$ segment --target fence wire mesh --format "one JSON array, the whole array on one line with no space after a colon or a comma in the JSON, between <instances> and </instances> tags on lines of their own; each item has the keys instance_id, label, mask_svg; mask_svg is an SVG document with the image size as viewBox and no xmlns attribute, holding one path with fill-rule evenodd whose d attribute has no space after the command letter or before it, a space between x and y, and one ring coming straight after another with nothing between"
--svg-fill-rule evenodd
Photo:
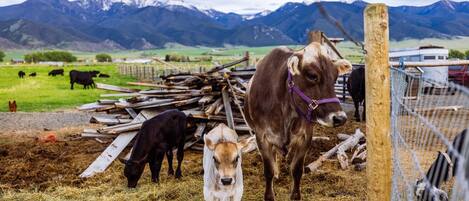
<instances>
[{"instance_id":1,"label":"fence wire mesh","mask_svg":"<svg viewBox=\"0 0 469 201\"><path fill-rule=\"evenodd\" d=\"M392 200L415 200L436 201L440 200L469 201L469 138L465 137L466 130L469 126L469 92L467 88L451 83L439 83L416 75L407 70L391 68L391 90L392 104L391 117L393 156L393 173Z\"/></svg>"}]
</instances>

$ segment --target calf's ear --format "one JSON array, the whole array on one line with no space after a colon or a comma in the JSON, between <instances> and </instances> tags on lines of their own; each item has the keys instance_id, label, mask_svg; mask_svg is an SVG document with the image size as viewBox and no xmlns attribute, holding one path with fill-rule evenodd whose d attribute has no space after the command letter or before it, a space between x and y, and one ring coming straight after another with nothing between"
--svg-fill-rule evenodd
<instances>
[{"instance_id":1,"label":"calf's ear","mask_svg":"<svg viewBox=\"0 0 469 201\"><path fill-rule=\"evenodd\" d=\"M287 63L288 69L292 75L299 75L300 73L300 59L298 55L293 55L288 59Z\"/></svg>"},{"instance_id":2,"label":"calf's ear","mask_svg":"<svg viewBox=\"0 0 469 201\"><path fill-rule=\"evenodd\" d=\"M204 141L206 146L211 150L213 151L215 149L215 145L211 140L206 137L204 137Z\"/></svg>"},{"instance_id":3,"label":"calf's ear","mask_svg":"<svg viewBox=\"0 0 469 201\"><path fill-rule=\"evenodd\" d=\"M242 150L247 147L249 144L254 142L256 138L255 137L251 137L246 139L240 140L237 144L237 146L238 150L244 151Z\"/></svg>"},{"instance_id":4,"label":"calf's ear","mask_svg":"<svg viewBox=\"0 0 469 201\"><path fill-rule=\"evenodd\" d=\"M348 60L342 59L340 59L334 62L334 66L338 69L339 75L343 75L351 72L352 70L352 65Z\"/></svg>"}]
</instances>

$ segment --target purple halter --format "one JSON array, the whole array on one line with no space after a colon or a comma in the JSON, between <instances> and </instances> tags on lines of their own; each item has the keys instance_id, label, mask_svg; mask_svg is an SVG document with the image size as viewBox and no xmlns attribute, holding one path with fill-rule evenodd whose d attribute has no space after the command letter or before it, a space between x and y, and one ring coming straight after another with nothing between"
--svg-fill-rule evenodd
<instances>
[{"instance_id":1,"label":"purple halter","mask_svg":"<svg viewBox=\"0 0 469 201\"><path fill-rule=\"evenodd\" d=\"M293 101L293 93L297 94L306 104L308 104L307 110L308 110L306 113L302 112L300 108L296 105L295 106L296 111L302 116L309 122L311 123L312 121L312 113L319 105L329 103L340 103L340 100L336 97L317 100L315 100L311 98L306 95L294 84L293 79L291 72L287 69L288 75L287 82L289 90L292 96L291 97Z\"/></svg>"}]
</instances>

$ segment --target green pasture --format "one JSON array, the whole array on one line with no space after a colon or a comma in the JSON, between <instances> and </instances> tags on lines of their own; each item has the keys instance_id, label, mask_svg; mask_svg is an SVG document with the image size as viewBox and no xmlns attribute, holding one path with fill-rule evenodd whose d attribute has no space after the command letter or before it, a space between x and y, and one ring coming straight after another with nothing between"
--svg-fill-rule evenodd
<instances>
[{"instance_id":1,"label":"green pasture","mask_svg":"<svg viewBox=\"0 0 469 201\"><path fill-rule=\"evenodd\" d=\"M55 76L57 77L48 76L48 72L57 67L25 66L12 66L0 67L0 112L4 112L8 111L8 100L16 100L18 107L18 111L23 111L27 112L34 111L50 111L73 108L80 105L98 100L101 94L112 93L108 91L96 89L89 89L85 90L82 85L75 85L75 90L70 90L68 71L75 69L83 71L93 70L97 70L110 75L110 78L95 78L95 82L125 86L128 81L135 81L132 77L120 76L115 65L109 65L107 66L74 66L64 67L65 72L64 76ZM38 73L36 77L31 77L27 76L23 79L18 78L17 73L21 70L28 74L34 72Z\"/></svg>"}]
</instances>

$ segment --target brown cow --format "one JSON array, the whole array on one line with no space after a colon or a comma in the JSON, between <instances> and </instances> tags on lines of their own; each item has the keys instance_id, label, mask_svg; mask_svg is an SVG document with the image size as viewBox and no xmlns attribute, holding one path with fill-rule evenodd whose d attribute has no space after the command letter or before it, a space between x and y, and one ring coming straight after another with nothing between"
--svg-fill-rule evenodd
<instances>
[{"instance_id":1,"label":"brown cow","mask_svg":"<svg viewBox=\"0 0 469 201\"><path fill-rule=\"evenodd\" d=\"M345 60L334 61L328 56L327 49L318 43L312 43L301 50L295 51L288 48L277 48L271 51L257 66L257 70L250 83L246 98L245 112L248 123L255 130L257 143L263 159L264 167L264 175L266 183L265 200L275 200L273 188L273 176L277 178L279 173L276 156L280 154L287 157L294 182L291 196L291 200L301 200L300 183L304 168L304 162L305 156L311 145L313 130L313 122L317 122L323 126L334 127L343 125L347 119L346 115L342 110L334 90L334 85L338 75L348 73L351 69L351 63Z\"/></svg>"}]
</instances>

